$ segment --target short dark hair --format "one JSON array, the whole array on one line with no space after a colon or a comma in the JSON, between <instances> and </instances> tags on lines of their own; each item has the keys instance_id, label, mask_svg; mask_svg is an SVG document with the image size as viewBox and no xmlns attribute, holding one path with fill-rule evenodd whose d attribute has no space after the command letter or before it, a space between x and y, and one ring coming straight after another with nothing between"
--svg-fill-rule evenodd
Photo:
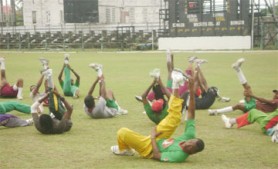
<instances>
[{"instance_id":1,"label":"short dark hair","mask_svg":"<svg viewBox=\"0 0 278 169\"><path fill-rule=\"evenodd\" d=\"M164 101L164 94L162 90L160 85L158 84L157 84L153 86L153 89L152 89L155 95L155 99L158 100L159 99L163 99Z\"/></svg>"},{"instance_id":2,"label":"short dark hair","mask_svg":"<svg viewBox=\"0 0 278 169\"><path fill-rule=\"evenodd\" d=\"M197 137L196 148L197 146L196 151L199 152L203 151L204 147L205 149L205 144L203 140L198 138Z\"/></svg>"},{"instance_id":3,"label":"short dark hair","mask_svg":"<svg viewBox=\"0 0 278 169\"><path fill-rule=\"evenodd\" d=\"M40 126L42 129L41 133L42 132L44 134L51 134L53 130L53 122L51 117L49 116L51 115L43 114L41 116L40 114L39 120Z\"/></svg>"},{"instance_id":4,"label":"short dark hair","mask_svg":"<svg viewBox=\"0 0 278 169\"><path fill-rule=\"evenodd\" d=\"M85 97L84 100L85 106L88 108L92 108L96 105L95 104L94 98L90 95L89 95Z\"/></svg>"}]
</instances>

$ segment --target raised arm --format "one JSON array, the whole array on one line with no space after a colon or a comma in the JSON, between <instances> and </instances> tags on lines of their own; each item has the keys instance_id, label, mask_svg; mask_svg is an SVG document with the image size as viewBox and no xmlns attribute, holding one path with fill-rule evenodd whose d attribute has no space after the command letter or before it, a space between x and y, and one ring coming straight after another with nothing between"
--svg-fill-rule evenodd
<instances>
[{"instance_id":1,"label":"raised arm","mask_svg":"<svg viewBox=\"0 0 278 169\"><path fill-rule=\"evenodd\" d=\"M271 105L276 105L275 101L274 103L273 100L269 100L261 97L256 96L250 91L248 92L244 95L251 97L252 97L261 102L264 103Z\"/></svg>"},{"instance_id":2,"label":"raised arm","mask_svg":"<svg viewBox=\"0 0 278 169\"><path fill-rule=\"evenodd\" d=\"M41 75L41 76L35 87L31 92L33 96L37 94L42 83L44 78L44 75Z\"/></svg>"},{"instance_id":3,"label":"raised arm","mask_svg":"<svg viewBox=\"0 0 278 169\"><path fill-rule=\"evenodd\" d=\"M161 153L158 148L156 141L156 137L160 135L162 133L157 133L156 127L154 127L151 132L151 138L152 150L153 156L152 158L156 160L159 160L160 162L161 157Z\"/></svg>"},{"instance_id":4,"label":"raised arm","mask_svg":"<svg viewBox=\"0 0 278 169\"><path fill-rule=\"evenodd\" d=\"M192 77L188 78L189 83L187 84L189 84L189 88L190 96L189 101L188 114L187 118L190 119L195 119L195 93L194 95L195 91L195 87L193 86L195 86L194 82L195 84L194 80L195 78L194 71L192 71Z\"/></svg>"},{"instance_id":5,"label":"raised arm","mask_svg":"<svg viewBox=\"0 0 278 169\"><path fill-rule=\"evenodd\" d=\"M93 83L93 84L89 90L88 93L88 95L92 95L93 92L95 88L97 83L98 83L99 79L98 76L97 78Z\"/></svg>"},{"instance_id":6,"label":"raised arm","mask_svg":"<svg viewBox=\"0 0 278 169\"><path fill-rule=\"evenodd\" d=\"M154 79L154 80L151 84L141 96L142 97L142 101L144 105L147 104L148 104L147 97L148 94L156 82L156 79Z\"/></svg>"},{"instance_id":7,"label":"raised arm","mask_svg":"<svg viewBox=\"0 0 278 169\"><path fill-rule=\"evenodd\" d=\"M58 78L60 84L63 80L62 79L63 71L65 66L64 64L60 72Z\"/></svg>"},{"instance_id":8,"label":"raised arm","mask_svg":"<svg viewBox=\"0 0 278 169\"><path fill-rule=\"evenodd\" d=\"M169 99L171 95L171 93L165 86L161 80L160 76L157 82L158 82L158 83L161 87L162 91L164 91L167 98Z\"/></svg>"}]
</instances>

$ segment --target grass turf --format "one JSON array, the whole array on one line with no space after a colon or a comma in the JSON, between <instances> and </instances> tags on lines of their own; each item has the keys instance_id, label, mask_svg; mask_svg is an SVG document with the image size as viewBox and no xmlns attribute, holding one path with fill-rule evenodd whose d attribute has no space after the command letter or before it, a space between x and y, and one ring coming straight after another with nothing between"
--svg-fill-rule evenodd
<instances>
[{"instance_id":1,"label":"grass turf","mask_svg":"<svg viewBox=\"0 0 278 169\"><path fill-rule=\"evenodd\" d=\"M77 99L67 98L74 107L72 119L74 124L71 131L60 135L41 135L34 126L13 128L0 127L0 168L157 168L246 168L278 168L278 158L277 144L272 143L269 136L264 135L261 131L258 124L251 125L241 129L225 129L220 116L208 116L207 110L196 110L196 116L197 136L205 140L206 146L204 151L188 158L186 162L178 164L172 164L143 159L136 155L132 157L122 157L113 155L110 150L110 146L116 144L116 132L121 127L127 127L140 133L148 135L154 125L143 113L143 105L134 99L134 95L141 95L152 81L148 74L153 68L160 68L163 81L166 82L167 71L165 53L161 52L125 53L117 52L106 53L88 52L72 52L69 60L72 67L81 77L81 97ZM200 58L207 59L209 63L202 65L202 70L210 86L217 86L220 90L222 96L226 96L232 99L230 103L215 102L211 108L218 108L236 104L243 96L243 90L234 71L230 65L242 56L247 60L242 67L248 81L256 95L271 99L273 96L272 89L278 88L278 51L262 52L236 52L178 52L174 53L175 66L182 69L186 69L188 56L195 55ZM54 72L55 82L61 92L57 78L63 63L63 53L53 52L40 52L36 53L20 52L2 52L1 55L6 57L7 80L12 84L21 76L24 80L24 98L23 103L31 104L32 102L29 97L29 86L36 83L40 76L39 72L41 68L38 58L44 56L50 60L50 66ZM92 62L103 63L107 88L112 89L120 105L129 111L129 114L109 119L92 119L83 113L83 99L92 83L96 77L96 73L87 66ZM22 114L15 111L11 113L25 119L30 118L30 115ZM184 126L182 123L173 136L178 136L183 132ZM227 115L234 118L242 114L239 110ZM98 86L93 94L97 95ZM0 99L5 102L8 99Z\"/></svg>"}]
</instances>

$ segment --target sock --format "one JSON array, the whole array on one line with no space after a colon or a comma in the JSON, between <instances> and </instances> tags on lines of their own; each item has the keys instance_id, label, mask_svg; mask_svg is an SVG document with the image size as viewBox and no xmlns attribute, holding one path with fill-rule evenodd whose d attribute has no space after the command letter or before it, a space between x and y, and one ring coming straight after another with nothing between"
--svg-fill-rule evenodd
<instances>
[{"instance_id":1,"label":"sock","mask_svg":"<svg viewBox=\"0 0 278 169\"><path fill-rule=\"evenodd\" d=\"M5 70L5 62L3 61L2 60L0 68L1 70Z\"/></svg>"},{"instance_id":2,"label":"sock","mask_svg":"<svg viewBox=\"0 0 278 169\"><path fill-rule=\"evenodd\" d=\"M241 69L239 68L238 67L237 75L241 84L246 84L247 82L247 81Z\"/></svg>"},{"instance_id":3,"label":"sock","mask_svg":"<svg viewBox=\"0 0 278 169\"><path fill-rule=\"evenodd\" d=\"M48 88L54 89L54 86L52 76L49 76L47 79L48 84Z\"/></svg>"},{"instance_id":4,"label":"sock","mask_svg":"<svg viewBox=\"0 0 278 169\"><path fill-rule=\"evenodd\" d=\"M236 118L230 118L229 122L233 125L236 124Z\"/></svg>"},{"instance_id":5,"label":"sock","mask_svg":"<svg viewBox=\"0 0 278 169\"><path fill-rule=\"evenodd\" d=\"M18 88L16 84L13 85L13 90L18 90Z\"/></svg>"},{"instance_id":6,"label":"sock","mask_svg":"<svg viewBox=\"0 0 278 169\"><path fill-rule=\"evenodd\" d=\"M47 64L43 64L43 67L45 70L48 69L48 65Z\"/></svg>"},{"instance_id":7,"label":"sock","mask_svg":"<svg viewBox=\"0 0 278 169\"><path fill-rule=\"evenodd\" d=\"M173 89L178 89L179 87L179 83L177 83L177 82L173 80L172 85L172 89L175 90Z\"/></svg>"},{"instance_id":8,"label":"sock","mask_svg":"<svg viewBox=\"0 0 278 169\"><path fill-rule=\"evenodd\" d=\"M230 107L226 107L219 109L216 110L217 113L228 113L233 111L233 110L232 106L228 106Z\"/></svg>"},{"instance_id":9,"label":"sock","mask_svg":"<svg viewBox=\"0 0 278 169\"><path fill-rule=\"evenodd\" d=\"M22 92L23 88L22 87L18 87L18 90L17 97L22 97Z\"/></svg>"},{"instance_id":10,"label":"sock","mask_svg":"<svg viewBox=\"0 0 278 169\"><path fill-rule=\"evenodd\" d=\"M98 77L101 77L103 73L102 70L103 69L100 69L97 71Z\"/></svg>"}]
</instances>

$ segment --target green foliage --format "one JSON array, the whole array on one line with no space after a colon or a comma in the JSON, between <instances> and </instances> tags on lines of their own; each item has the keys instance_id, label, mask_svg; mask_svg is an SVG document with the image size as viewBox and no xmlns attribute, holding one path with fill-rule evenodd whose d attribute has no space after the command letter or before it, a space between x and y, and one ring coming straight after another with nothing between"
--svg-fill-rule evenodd
<instances>
[{"instance_id":1,"label":"green foliage","mask_svg":"<svg viewBox=\"0 0 278 169\"><path fill-rule=\"evenodd\" d=\"M270 137L263 134L258 124L251 125L241 129L225 129L220 116L208 116L207 110L196 110L196 116L197 136L205 140L206 146L204 151L189 158L186 162L178 164L171 164L159 162L153 160L140 158L137 154L133 157L124 157L112 155L109 147L116 144L116 133L119 128L126 127L146 135L150 134L151 129L154 125L143 113L143 105L135 100L134 95L141 95L152 81L148 74L154 68L160 68L163 81L166 81L167 75L165 52L140 52L136 53L128 52L71 52L70 62L73 69L81 75L81 95L80 99L66 98L74 107L72 120L74 124L71 131L60 135L42 135L32 126L28 127L10 128L0 127L0 168L81 168L114 168L156 168L188 168L208 169L241 168L247 169L262 168L277 168L278 145L271 142ZM202 65L203 72L207 79L209 85L219 87L222 96L226 96L232 99L230 103L215 102L212 108L218 108L236 104L242 98L243 90L231 65L240 57L244 57L246 61L242 67L248 81L256 95L271 99L273 96L272 89L278 88L278 60L276 51L262 52L258 51L252 52L202 52L198 53L180 52L174 53L175 66L182 69L188 66L187 56L195 55L200 58L207 59L209 63ZM41 68L38 58L44 56L50 60L50 66L53 70L55 82L60 92L61 90L57 79L63 63L63 53L49 52L2 52L1 55L6 57L7 80L12 84L21 76L24 80L24 103L31 104L32 102L29 97L29 86L36 83L40 76L39 72ZM120 105L129 111L129 114L109 119L90 119L83 111L83 100L89 88L96 77L96 72L87 66L92 62L101 63L104 67L104 73L108 88L112 89ZM184 131L184 124L181 125L173 136L179 136ZM14 112L10 112L24 119L29 119L29 115ZM243 114L237 111L227 115L231 118Z\"/></svg>"}]
</instances>

